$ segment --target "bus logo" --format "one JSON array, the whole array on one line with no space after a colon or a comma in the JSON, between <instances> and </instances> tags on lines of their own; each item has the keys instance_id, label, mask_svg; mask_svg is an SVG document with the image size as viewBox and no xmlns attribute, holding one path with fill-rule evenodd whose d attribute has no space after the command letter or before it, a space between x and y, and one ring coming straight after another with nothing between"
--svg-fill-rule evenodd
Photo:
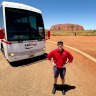
<instances>
[{"instance_id":1,"label":"bus logo","mask_svg":"<svg viewBox=\"0 0 96 96\"><path fill-rule=\"evenodd\" d=\"M36 46L38 44L36 43L29 43L24 45L27 47L28 46Z\"/></svg>"}]
</instances>

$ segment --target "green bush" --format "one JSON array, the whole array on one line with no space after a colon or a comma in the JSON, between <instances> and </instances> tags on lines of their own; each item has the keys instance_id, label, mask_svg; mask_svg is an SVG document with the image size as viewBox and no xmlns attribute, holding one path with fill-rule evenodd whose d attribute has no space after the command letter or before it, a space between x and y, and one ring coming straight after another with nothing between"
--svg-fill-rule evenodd
<instances>
[{"instance_id":1,"label":"green bush","mask_svg":"<svg viewBox=\"0 0 96 96\"><path fill-rule=\"evenodd\" d=\"M71 31L69 30L61 31L55 30L51 30L51 35L54 36L75 36L75 32L76 34L76 36L96 36L96 30L75 30ZM46 33L47 35L47 30Z\"/></svg>"}]
</instances>

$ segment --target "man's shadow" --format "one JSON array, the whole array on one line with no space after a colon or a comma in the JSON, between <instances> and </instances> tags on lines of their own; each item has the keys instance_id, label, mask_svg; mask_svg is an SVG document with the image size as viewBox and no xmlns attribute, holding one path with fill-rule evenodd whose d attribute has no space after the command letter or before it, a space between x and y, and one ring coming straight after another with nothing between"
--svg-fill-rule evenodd
<instances>
[{"instance_id":1,"label":"man's shadow","mask_svg":"<svg viewBox=\"0 0 96 96\"><path fill-rule=\"evenodd\" d=\"M56 89L56 90L60 91L65 90L65 95L67 91L77 88L75 86L67 85L69 84L61 85L57 84Z\"/></svg>"},{"instance_id":2,"label":"man's shadow","mask_svg":"<svg viewBox=\"0 0 96 96\"><path fill-rule=\"evenodd\" d=\"M46 60L47 56L47 53L46 53L43 55L39 56L27 59L13 62L9 62L12 67L27 66L31 64L37 64L35 63L40 62Z\"/></svg>"}]
</instances>

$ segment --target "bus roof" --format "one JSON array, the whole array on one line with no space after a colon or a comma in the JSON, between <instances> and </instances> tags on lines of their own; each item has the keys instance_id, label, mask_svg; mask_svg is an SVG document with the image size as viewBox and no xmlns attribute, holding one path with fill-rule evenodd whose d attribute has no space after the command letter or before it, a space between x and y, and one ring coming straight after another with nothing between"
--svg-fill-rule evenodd
<instances>
[{"instance_id":1,"label":"bus roof","mask_svg":"<svg viewBox=\"0 0 96 96\"><path fill-rule=\"evenodd\" d=\"M39 13L41 13L41 11L39 9L32 7L28 5L26 5L22 3L11 2L3 1L1 4L1 6L12 8L22 9L32 11Z\"/></svg>"}]
</instances>

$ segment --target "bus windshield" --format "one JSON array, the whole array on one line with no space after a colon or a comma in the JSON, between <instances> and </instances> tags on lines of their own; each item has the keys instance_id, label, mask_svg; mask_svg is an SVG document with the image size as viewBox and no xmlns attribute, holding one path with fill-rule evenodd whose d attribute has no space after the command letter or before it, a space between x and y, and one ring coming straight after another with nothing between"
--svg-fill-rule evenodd
<instances>
[{"instance_id":1,"label":"bus windshield","mask_svg":"<svg viewBox=\"0 0 96 96\"><path fill-rule=\"evenodd\" d=\"M6 23L7 39L9 41L18 41L23 40L21 41L26 40L41 40L45 38L44 27L42 17L40 13L38 13L31 11L21 9L11 8L7 8L6 6L5 11Z\"/></svg>"}]
</instances>

